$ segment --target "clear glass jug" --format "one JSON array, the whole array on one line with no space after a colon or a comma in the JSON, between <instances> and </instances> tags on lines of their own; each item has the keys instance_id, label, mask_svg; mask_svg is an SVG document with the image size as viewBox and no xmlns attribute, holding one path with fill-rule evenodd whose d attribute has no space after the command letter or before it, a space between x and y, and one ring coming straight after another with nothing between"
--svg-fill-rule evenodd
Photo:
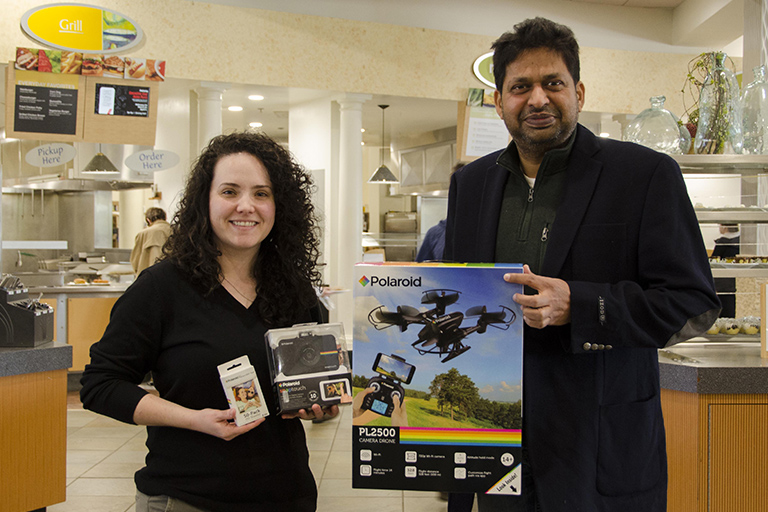
<instances>
[{"instance_id":1,"label":"clear glass jug","mask_svg":"<svg viewBox=\"0 0 768 512\"><path fill-rule=\"evenodd\" d=\"M694 144L694 149L697 154L708 154L741 153L743 144L740 93L737 81L733 72L724 66L726 54L722 52L714 52L709 55L712 66L700 90L698 126Z\"/></svg>"},{"instance_id":2,"label":"clear glass jug","mask_svg":"<svg viewBox=\"0 0 768 512\"><path fill-rule=\"evenodd\" d=\"M664 108L665 96L655 96L650 99L651 107L638 114L633 121L628 124L624 133L624 140L634 142L666 154L681 154L687 152L690 142L690 137L686 140L676 117L669 111Z\"/></svg>"},{"instance_id":3,"label":"clear glass jug","mask_svg":"<svg viewBox=\"0 0 768 512\"><path fill-rule=\"evenodd\" d=\"M768 154L768 82L766 82L766 65L753 68L754 80L745 88L742 99L743 117L743 154Z\"/></svg>"}]
</instances>

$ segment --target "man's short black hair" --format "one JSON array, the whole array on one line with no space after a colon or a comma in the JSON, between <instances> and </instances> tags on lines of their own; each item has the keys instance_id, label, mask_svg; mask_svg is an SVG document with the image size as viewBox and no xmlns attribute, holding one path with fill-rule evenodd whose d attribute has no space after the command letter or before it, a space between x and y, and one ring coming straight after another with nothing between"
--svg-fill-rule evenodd
<instances>
[{"instance_id":1,"label":"man's short black hair","mask_svg":"<svg viewBox=\"0 0 768 512\"><path fill-rule=\"evenodd\" d=\"M556 52L562 57L575 84L579 82L580 74L579 47L572 30L566 26L562 25L541 17L536 17L519 23L514 26L514 31L502 34L491 46L494 51L493 60L495 84L498 91L502 91L508 64L515 61L524 51L540 48L545 48Z\"/></svg>"}]
</instances>

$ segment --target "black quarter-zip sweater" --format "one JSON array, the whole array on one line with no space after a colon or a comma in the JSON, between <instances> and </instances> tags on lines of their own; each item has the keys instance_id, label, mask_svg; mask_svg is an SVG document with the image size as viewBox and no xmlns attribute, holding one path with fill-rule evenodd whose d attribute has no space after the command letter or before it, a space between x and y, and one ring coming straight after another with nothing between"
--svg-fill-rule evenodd
<instances>
[{"instance_id":1,"label":"black quarter-zip sweater","mask_svg":"<svg viewBox=\"0 0 768 512\"><path fill-rule=\"evenodd\" d=\"M496 240L495 262L527 264L534 273L538 273L543 262L550 230L554 222L565 188L567 163L575 138L575 130L564 147L548 151L542 161L533 187L529 186L521 167L517 149L514 141L498 156L497 163L511 172L505 186Z\"/></svg>"}]
</instances>

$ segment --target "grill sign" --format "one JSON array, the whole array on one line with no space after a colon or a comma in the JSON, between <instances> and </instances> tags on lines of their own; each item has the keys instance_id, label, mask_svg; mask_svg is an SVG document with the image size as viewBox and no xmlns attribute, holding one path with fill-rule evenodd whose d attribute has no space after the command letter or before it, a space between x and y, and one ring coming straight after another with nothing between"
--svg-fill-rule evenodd
<instances>
[{"instance_id":1,"label":"grill sign","mask_svg":"<svg viewBox=\"0 0 768 512\"><path fill-rule=\"evenodd\" d=\"M33 8L25 13L21 21L22 30L33 39L49 47L70 51L102 53L106 54L124 52L140 43L143 35L141 28L131 19L120 13L82 4L55 4Z\"/></svg>"}]
</instances>

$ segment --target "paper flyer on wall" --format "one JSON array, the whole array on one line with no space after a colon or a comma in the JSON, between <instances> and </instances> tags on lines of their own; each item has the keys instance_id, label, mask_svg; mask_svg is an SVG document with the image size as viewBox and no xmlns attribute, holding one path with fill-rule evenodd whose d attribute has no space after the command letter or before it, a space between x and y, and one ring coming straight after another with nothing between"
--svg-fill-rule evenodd
<instances>
[{"instance_id":1,"label":"paper flyer on wall","mask_svg":"<svg viewBox=\"0 0 768 512\"><path fill-rule=\"evenodd\" d=\"M522 395L522 352L523 324L521 307L511 299L515 293L522 293L522 287L503 281L504 273L523 273L520 265L393 264L356 264L354 294L353 407L353 488L424 490L519 495L521 491Z\"/></svg>"}]
</instances>

